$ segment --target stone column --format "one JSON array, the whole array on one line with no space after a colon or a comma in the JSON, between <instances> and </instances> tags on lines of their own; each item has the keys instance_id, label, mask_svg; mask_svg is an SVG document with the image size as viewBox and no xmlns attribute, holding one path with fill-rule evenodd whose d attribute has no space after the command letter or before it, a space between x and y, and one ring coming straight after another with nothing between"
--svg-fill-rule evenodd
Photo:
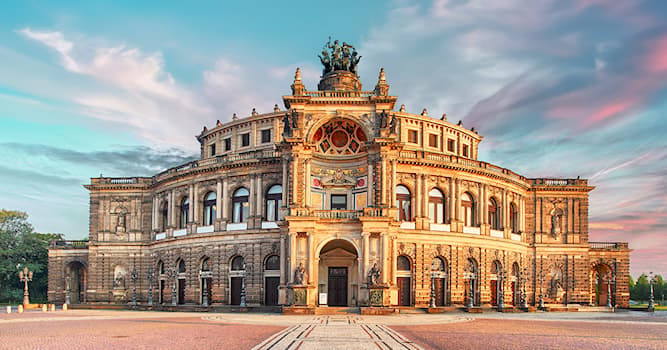
<instances>
[{"instance_id":1,"label":"stone column","mask_svg":"<svg viewBox=\"0 0 667 350\"><path fill-rule=\"evenodd\" d=\"M170 193L170 214L169 218L170 226L174 228L176 227L176 214L175 216L177 206L176 205L176 198L175 189L172 189Z\"/></svg>"},{"instance_id":2,"label":"stone column","mask_svg":"<svg viewBox=\"0 0 667 350\"><path fill-rule=\"evenodd\" d=\"M381 183L381 202L383 206L387 206L390 207L394 204L392 203L387 204L387 189L386 191L388 177L387 176L387 167L386 165L387 161L383 159L382 161L381 159Z\"/></svg>"},{"instance_id":3,"label":"stone column","mask_svg":"<svg viewBox=\"0 0 667 350\"><path fill-rule=\"evenodd\" d=\"M292 194L291 198L293 203L298 204L298 206L300 206L304 204L302 203L298 203L299 200L297 191L298 191L299 184L298 173L298 163L299 159L295 157L293 160L292 173Z\"/></svg>"},{"instance_id":4,"label":"stone column","mask_svg":"<svg viewBox=\"0 0 667 350\"><path fill-rule=\"evenodd\" d=\"M308 207L312 206L311 205L311 185L310 187L311 182L310 177L311 171L311 159L307 159L304 161L305 165L305 170L304 168L305 174L304 173L305 183L305 192L304 205Z\"/></svg>"},{"instance_id":5,"label":"stone column","mask_svg":"<svg viewBox=\"0 0 667 350\"><path fill-rule=\"evenodd\" d=\"M196 202L194 196L195 189L194 188L195 184L191 184L189 187L189 205L188 212L189 222L194 222L195 220L194 216L195 210L195 204Z\"/></svg>"},{"instance_id":6,"label":"stone column","mask_svg":"<svg viewBox=\"0 0 667 350\"><path fill-rule=\"evenodd\" d=\"M153 197L152 202L152 230L157 230L158 226L157 225L158 219L157 215L158 209L158 203L159 203L157 194L156 193Z\"/></svg>"},{"instance_id":7,"label":"stone column","mask_svg":"<svg viewBox=\"0 0 667 350\"><path fill-rule=\"evenodd\" d=\"M306 254L307 268L307 279L303 282L306 284L310 284L311 279L313 275L313 261L314 259L313 254L313 250L312 243L313 245L312 233L308 233L307 236Z\"/></svg>"},{"instance_id":8,"label":"stone column","mask_svg":"<svg viewBox=\"0 0 667 350\"><path fill-rule=\"evenodd\" d=\"M371 208L374 204L375 184L373 178L374 171L373 166L373 161L369 160L368 163L368 170L367 175L368 173L367 182L367 206Z\"/></svg>"},{"instance_id":9,"label":"stone column","mask_svg":"<svg viewBox=\"0 0 667 350\"><path fill-rule=\"evenodd\" d=\"M228 207L230 200L229 202L228 189L228 179L226 176L224 179L223 177L222 194L222 211L221 216L223 220L229 221L229 212Z\"/></svg>"},{"instance_id":10,"label":"stone column","mask_svg":"<svg viewBox=\"0 0 667 350\"><path fill-rule=\"evenodd\" d=\"M258 218L258 222L259 222L261 226L261 223L263 215L262 204L263 200L262 181L262 176L260 173L257 177L256 188L256 215Z\"/></svg>"},{"instance_id":11,"label":"stone column","mask_svg":"<svg viewBox=\"0 0 667 350\"><path fill-rule=\"evenodd\" d=\"M461 200L460 183L460 179L456 178L458 179L455 179L455 193L454 191L455 199L455 207L454 209L455 217L457 221L461 221Z\"/></svg>"},{"instance_id":12,"label":"stone column","mask_svg":"<svg viewBox=\"0 0 667 350\"><path fill-rule=\"evenodd\" d=\"M388 242L388 237L386 233L381 235L382 261L381 267L382 271L381 278L382 276L382 283L385 284L388 282L389 269L388 268L389 264L388 263L388 259L390 255L388 249L389 249Z\"/></svg>"},{"instance_id":13,"label":"stone column","mask_svg":"<svg viewBox=\"0 0 667 350\"><path fill-rule=\"evenodd\" d=\"M429 216L429 208L428 204L429 198L429 186L428 175L424 174L422 175L423 179L423 188L422 192L423 196L422 205L422 216L428 218ZM427 220L428 223L431 220Z\"/></svg>"},{"instance_id":14,"label":"stone column","mask_svg":"<svg viewBox=\"0 0 667 350\"><path fill-rule=\"evenodd\" d=\"M392 237L392 247L390 259L391 259L391 265L390 263L391 268L392 284L396 285L397 279L397 247L396 236ZM415 278L414 276L413 279Z\"/></svg>"},{"instance_id":15,"label":"stone column","mask_svg":"<svg viewBox=\"0 0 667 350\"><path fill-rule=\"evenodd\" d=\"M454 178L450 178L449 183L449 197L447 203L449 206L449 212L450 224L452 220L456 220L456 207L457 209L456 202L458 197L458 193L456 193L454 184L455 180ZM454 230L453 226L451 230Z\"/></svg>"},{"instance_id":16,"label":"stone column","mask_svg":"<svg viewBox=\"0 0 667 350\"><path fill-rule=\"evenodd\" d=\"M218 179L216 185L216 219L221 219L223 210L222 206L223 198L222 187L222 183L221 179Z\"/></svg>"},{"instance_id":17,"label":"stone column","mask_svg":"<svg viewBox=\"0 0 667 350\"><path fill-rule=\"evenodd\" d=\"M289 200L288 179L288 174L287 159L282 158L282 165L283 169L282 174L282 194L283 202L285 206L288 206L290 202Z\"/></svg>"},{"instance_id":18,"label":"stone column","mask_svg":"<svg viewBox=\"0 0 667 350\"><path fill-rule=\"evenodd\" d=\"M256 175L251 173L250 177L249 194L248 201L249 209L248 218L246 218L246 222L248 223L248 227L251 227L250 221L251 222L250 218L254 217L256 214L255 191L256 193L255 186L255 181Z\"/></svg>"},{"instance_id":19,"label":"stone column","mask_svg":"<svg viewBox=\"0 0 667 350\"><path fill-rule=\"evenodd\" d=\"M396 188L398 184L397 182L396 169L396 160L392 160L391 163L391 189L390 187L391 193L391 206L397 205L396 204Z\"/></svg>"},{"instance_id":20,"label":"stone column","mask_svg":"<svg viewBox=\"0 0 667 350\"><path fill-rule=\"evenodd\" d=\"M286 236L281 234L280 239L280 285L284 285L286 281L285 274L286 264L285 264L287 257L286 252L286 248L285 244Z\"/></svg>"},{"instance_id":21,"label":"stone column","mask_svg":"<svg viewBox=\"0 0 667 350\"><path fill-rule=\"evenodd\" d=\"M362 232L362 247L363 251L362 262L362 271L360 277L363 280L369 268L369 253L370 249L369 244L369 238L370 234L367 232Z\"/></svg>"},{"instance_id":22,"label":"stone column","mask_svg":"<svg viewBox=\"0 0 667 350\"><path fill-rule=\"evenodd\" d=\"M481 183L478 183L478 187L477 210L477 223L478 223L480 227L485 222L484 217L483 205L484 199L483 188Z\"/></svg>"},{"instance_id":23,"label":"stone column","mask_svg":"<svg viewBox=\"0 0 667 350\"><path fill-rule=\"evenodd\" d=\"M422 186L422 175L415 173L416 181L413 193L415 207L414 214L415 217L423 217L422 206L423 195ZM414 217L412 221L416 221Z\"/></svg>"},{"instance_id":24,"label":"stone column","mask_svg":"<svg viewBox=\"0 0 667 350\"><path fill-rule=\"evenodd\" d=\"M290 266L288 280L289 278L290 283L293 283L294 272L296 268L297 254L297 246L296 242L297 238L297 234L295 233L290 233L289 235L290 245L290 249L289 256L290 260L289 262Z\"/></svg>"}]
</instances>

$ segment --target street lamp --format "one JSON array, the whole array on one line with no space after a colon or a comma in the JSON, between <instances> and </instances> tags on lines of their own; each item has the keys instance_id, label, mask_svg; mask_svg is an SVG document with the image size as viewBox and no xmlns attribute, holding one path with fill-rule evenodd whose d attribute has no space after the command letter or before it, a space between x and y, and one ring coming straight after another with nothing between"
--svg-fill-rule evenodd
<instances>
[{"instance_id":1,"label":"street lamp","mask_svg":"<svg viewBox=\"0 0 667 350\"><path fill-rule=\"evenodd\" d=\"M135 266L134 266L130 276L130 279L131 277L133 291L132 292L132 305L135 306L137 305L136 286L136 282L139 278L138 273Z\"/></svg>"},{"instance_id":2,"label":"street lamp","mask_svg":"<svg viewBox=\"0 0 667 350\"><path fill-rule=\"evenodd\" d=\"M653 272L650 272L649 275L650 295L649 294L648 311L650 312L654 312L654 295L653 284L655 276L654 276Z\"/></svg>"},{"instance_id":3,"label":"street lamp","mask_svg":"<svg viewBox=\"0 0 667 350\"><path fill-rule=\"evenodd\" d=\"M28 282L31 282L33 278L33 271L29 271L27 267L24 267L23 270L19 270L19 277L21 282L24 282L24 294L23 305L29 305L29 299Z\"/></svg>"},{"instance_id":4,"label":"street lamp","mask_svg":"<svg viewBox=\"0 0 667 350\"><path fill-rule=\"evenodd\" d=\"M524 309L528 309L527 300L526 286L527 280L527 268L524 266L520 273L521 293L520 297L521 301L521 307Z\"/></svg>"},{"instance_id":5,"label":"street lamp","mask_svg":"<svg viewBox=\"0 0 667 350\"><path fill-rule=\"evenodd\" d=\"M244 261L243 266L243 272L242 279L241 294L240 307L246 307L246 266Z\"/></svg>"},{"instance_id":6,"label":"street lamp","mask_svg":"<svg viewBox=\"0 0 667 350\"><path fill-rule=\"evenodd\" d=\"M155 276L155 272L152 267L148 269L147 274L148 284L149 282L148 289L148 305L151 306L153 305L153 283Z\"/></svg>"},{"instance_id":7,"label":"street lamp","mask_svg":"<svg viewBox=\"0 0 667 350\"><path fill-rule=\"evenodd\" d=\"M436 307L435 298L435 277L436 269L434 265L432 264L430 268L431 270L431 279L430 298L430 305L431 309Z\"/></svg>"},{"instance_id":8,"label":"street lamp","mask_svg":"<svg viewBox=\"0 0 667 350\"><path fill-rule=\"evenodd\" d=\"M543 282L545 275L544 271L542 270L541 269L538 275L538 276L540 284L539 306L540 309L544 309L543 289Z\"/></svg>"},{"instance_id":9,"label":"street lamp","mask_svg":"<svg viewBox=\"0 0 667 350\"><path fill-rule=\"evenodd\" d=\"M172 281L172 304L173 306L177 305L176 290L176 278L177 274L175 269L173 267L169 267L166 272L166 276Z\"/></svg>"},{"instance_id":10,"label":"street lamp","mask_svg":"<svg viewBox=\"0 0 667 350\"><path fill-rule=\"evenodd\" d=\"M607 300L606 305L608 308L612 308L612 292L611 285L616 283L615 282L616 278L615 274L614 275L612 271L609 272L603 276L603 278L607 283L608 290L607 293Z\"/></svg>"},{"instance_id":11,"label":"street lamp","mask_svg":"<svg viewBox=\"0 0 667 350\"><path fill-rule=\"evenodd\" d=\"M474 291L475 272L475 268L472 264L472 263L468 266L466 266L466 270L465 271L469 280L470 289L469 292L467 303L467 308L473 308L474 306L474 295L473 297Z\"/></svg>"},{"instance_id":12,"label":"street lamp","mask_svg":"<svg viewBox=\"0 0 667 350\"><path fill-rule=\"evenodd\" d=\"M504 276L506 272L502 269L501 268L498 272L498 282L499 282L497 287L498 299L498 303L497 307L500 312L504 307L504 289L503 291Z\"/></svg>"},{"instance_id":13,"label":"street lamp","mask_svg":"<svg viewBox=\"0 0 667 350\"><path fill-rule=\"evenodd\" d=\"M71 289L71 276L67 275L65 278L65 288L66 286L65 293L65 304L70 305L71 303L71 295L70 297Z\"/></svg>"}]
</instances>

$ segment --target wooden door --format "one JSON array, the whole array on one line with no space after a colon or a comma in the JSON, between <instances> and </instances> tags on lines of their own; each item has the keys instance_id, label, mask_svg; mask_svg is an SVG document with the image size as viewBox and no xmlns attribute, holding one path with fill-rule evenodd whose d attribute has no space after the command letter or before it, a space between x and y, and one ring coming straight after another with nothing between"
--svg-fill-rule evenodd
<instances>
[{"instance_id":1,"label":"wooden door","mask_svg":"<svg viewBox=\"0 0 667 350\"><path fill-rule=\"evenodd\" d=\"M490 281L491 301L491 305L496 306L498 301L497 296L498 298L498 285L496 280L492 280Z\"/></svg>"},{"instance_id":2,"label":"wooden door","mask_svg":"<svg viewBox=\"0 0 667 350\"><path fill-rule=\"evenodd\" d=\"M398 299L398 306L411 306L411 277L397 277Z\"/></svg>"},{"instance_id":3,"label":"wooden door","mask_svg":"<svg viewBox=\"0 0 667 350\"><path fill-rule=\"evenodd\" d=\"M265 277L265 305L278 305L278 290L280 283L280 277Z\"/></svg>"},{"instance_id":4,"label":"wooden door","mask_svg":"<svg viewBox=\"0 0 667 350\"><path fill-rule=\"evenodd\" d=\"M443 278L437 278L436 277L434 286L435 302L436 306L442 306L446 305L446 280Z\"/></svg>"},{"instance_id":5,"label":"wooden door","mask_svg":"<svg viewBox=\"0 0 667 350\"><path fill-rule=\"evenodd\" d=\"M240 305L241 300L242 278L243 277L232 277L231 280L231 305Z\"/></svg>"},{"instance_id":6,"label":"wooden door","mask_svg":"<svg viewBox=\"0 0 667 350\"><path fill-rule=\"evenodd\" d=\"M328 306L347 306L347 267L329 267L328 284Z\"/></svg>"},{"instance_id":7,"label":"wooden door","mask_svg":"<svg viewBox=\"0 0 667 350\"><path fill-rule=\"evenodd\" d=\"M178 304L184 304L185 302L185 279L178 279Z\"/></svg>"}]
</instances>

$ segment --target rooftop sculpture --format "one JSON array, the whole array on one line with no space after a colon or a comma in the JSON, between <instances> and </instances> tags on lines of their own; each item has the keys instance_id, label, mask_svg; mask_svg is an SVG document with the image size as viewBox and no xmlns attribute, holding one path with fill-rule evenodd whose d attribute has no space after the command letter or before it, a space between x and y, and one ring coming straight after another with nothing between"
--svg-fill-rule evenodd
<instances>
[{"instance_id":1,"label":"rooftop sculpture","mask_svg":"<svg viewBox=\"0 0 667 350\"><path fill-rule=\"evenodd\" d=\"M357 66L362 56L358 55L355 47L345 42L340 45L338 40L331 41L331 37L329 37L329 41L324 46L321 55L318 55L323 66L323 75L336 71L348 71L357 75ZM330 49L332 53L328 53Z\"/></svg>"}]
</instances>

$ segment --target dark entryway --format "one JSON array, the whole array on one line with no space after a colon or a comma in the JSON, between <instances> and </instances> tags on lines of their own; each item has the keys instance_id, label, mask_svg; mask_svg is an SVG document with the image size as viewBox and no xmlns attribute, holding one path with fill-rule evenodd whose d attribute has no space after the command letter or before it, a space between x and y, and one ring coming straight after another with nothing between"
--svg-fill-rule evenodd
<instances>
[{"instance_id":1,"label":"dark entryway","mask_svg":"<svg viewBox=\"0 0 667 350\"><path fill-rule=\"evenodd\" d=\"M159 283L159 303L161 304L166 303L165 296L166 298L166 281L164 280L160 280Z\"/></svg>"},{"instance_id":2,"label":"dark entryway","mask_svg":"<svg viewBox=\"0 0 667 350\"><path fill-rule=\"evenodd\" d=\"M329 267L328 272L328 306L347 306L347 283L348 285L347 267Z\"/></svg>"},{"instance_id":3,"label":"dark entryway","mask_svg":"<svg viewBox=\"0 0 667 350\"><path fill-rule=\"evenodd\" d=\"M445 306L446 304L446 279L444 278L436 278L434 282L435 282L434 286L435 302L436 306Z\"/></svg>"},{"instance_id":4,"label":"dark entryway","mask_svg":"<svg viewBox=\"0 0 667 350\"><path fill-rule=\"evenodd\" d=\"M232 277L231 280L231 305L240 305L241 301L242 278L243 277Z\"/></svg>"},{"instance_id":5,"label":"dark entryway","mask_svg":"<svg viewBox=\"0 0 667 350\"><path fill-rule=\"evenodd\" d=\"M410 299L410 284L411 277L397 277L398 297L398 306L411 306Z\"/></svg>"},{"instance_id":6,"label":"dark entryway","mask_svg":"<svg viewBox=\"0 0 667 350\"><path fill-rule=\"evenodd\" d=\"M185 302L185 294L186 280L184 279L178 279L178 304L184 304Z\"/></svg>"},{"instance_id":7,"label":"dark entryway","mask_svg":"<svg viewBox=\"0 0 667 350\"><path fill-rule=\"evenodd\" d=\"M278 290L280 283L280 277L265 277L265 305L278 305Z\"/></svg>"},{"instance_id":8,"label":"dark entryway","mask_svg":"<svg viewBox=\"0 0 667 350\"><path fill-rule=\"evenodd\" d=\"M496 280L492 280L490 281L491 301L491 305L493 306L497 306L498 304L498 284Z\"/></svg>"}]
</instances>

